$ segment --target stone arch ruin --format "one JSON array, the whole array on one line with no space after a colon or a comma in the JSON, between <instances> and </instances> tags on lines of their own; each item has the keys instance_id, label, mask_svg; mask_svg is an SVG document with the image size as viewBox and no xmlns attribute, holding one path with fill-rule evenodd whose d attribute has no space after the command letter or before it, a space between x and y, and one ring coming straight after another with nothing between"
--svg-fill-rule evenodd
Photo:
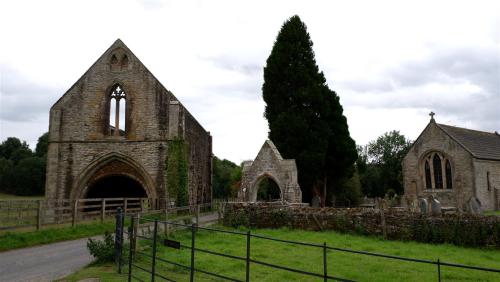
<instances>
[{"instance_id":1,"label":"stone arch ruin","mask_svg":"<svg viewBox=\"0 0 500 282\"><path fill-rule=\"evenodd\" d=\"M256 202L259 184L263 179L268 178L272 179L278 186L280 190L280 200L293 203L301 202L302 198L302 194L297 179L297 167L294 159L283 159L279 152L271 140L266 140L254 161L247 161L243 163L242 182L238 195L239 201Z\"/></svg>"}]
</instances>

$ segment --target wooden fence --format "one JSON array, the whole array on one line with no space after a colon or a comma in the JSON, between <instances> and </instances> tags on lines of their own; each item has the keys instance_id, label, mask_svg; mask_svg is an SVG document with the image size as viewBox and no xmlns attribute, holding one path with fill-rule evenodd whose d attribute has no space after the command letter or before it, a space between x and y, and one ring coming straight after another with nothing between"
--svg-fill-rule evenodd
<instances>
[{"instance_id":1,"label":"wooden fence","mask_svg":"<svg viewBox=\"0 0 500 282\"><path fill-rule=\"evenodd\" d=\"M0 229L11 229L27 227L34 227L38 230L44 225L71 223L74 227L78 222L92 219L100 219L102 223L106 218L115 215L118 208L120 208L126 213L134 213L151 210L159 207L159 201L145 198L101 198L97 199L61 200L19 200L15 199L11 200L0 200Z\"/></svg>"}]
</instances>

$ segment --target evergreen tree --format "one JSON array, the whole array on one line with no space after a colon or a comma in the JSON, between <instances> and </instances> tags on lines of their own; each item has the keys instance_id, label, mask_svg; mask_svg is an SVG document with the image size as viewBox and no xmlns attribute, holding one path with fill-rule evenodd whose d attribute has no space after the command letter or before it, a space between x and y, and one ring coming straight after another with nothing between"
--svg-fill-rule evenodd
<instances>
[{"instance_id":1,"label":"evergreen tree","mask_svg":"<svg viewBox=\"0 0 500 282\"><path fill-rule=\"evenodd\" d=\"M339 102L339 98L335 92L329 89L324 76L317 66L312 48L313 44L307 31L306 26L298 16L293 16L284 23L278 35L264 69L263 97L266 104L265 115L269 125L269 137L275 144L285 158L294 158L297 163L299 174L299 183L303 192L303 200L308 202L315 193L325 200L327 189L332 195L346 179L352 176L354 163L357 157L355 143L350 136L346 119L343 115L343 109Z\"/></svg>"}]
</instances>

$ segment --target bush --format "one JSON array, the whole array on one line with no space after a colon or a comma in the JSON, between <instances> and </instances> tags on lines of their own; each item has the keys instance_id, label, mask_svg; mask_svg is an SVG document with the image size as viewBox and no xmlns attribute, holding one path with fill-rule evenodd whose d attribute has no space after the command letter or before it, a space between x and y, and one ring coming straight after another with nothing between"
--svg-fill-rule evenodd
<instances>
[{"instance_id":1,"label":"bush","mask_svg":"<svg viewBox=\"0 0 500 282\"><path fill-rule=\"evenodd\" d=\"M114 255L115 249L113 237L110 233L106 232L104 236L104 240L96 240L89 238L87 242L87 247L90 253L96 260L96 262L100 263L105 262L109 262L114 260Z\"/></svg>"}]
</instances>

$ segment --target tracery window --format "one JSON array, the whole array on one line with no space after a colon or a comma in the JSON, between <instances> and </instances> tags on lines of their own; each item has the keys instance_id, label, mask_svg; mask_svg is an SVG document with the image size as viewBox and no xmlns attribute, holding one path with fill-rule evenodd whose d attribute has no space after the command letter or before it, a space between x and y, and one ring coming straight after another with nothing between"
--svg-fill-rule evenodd
<instances>
[{"instance_id":1,"label":"tracery window","mask_svg":"<svg viewBox=\"0 0 500 282\"><path fill-rule=\"evenodd\" d=\"M110 109L109 113L110 135L117 136L125 136L126 120L125 116L126 112L126 94L123 89L118 83L112 89L109 97L110 101L109 103Z\"/></svg>"},{"instance_id":2,"label":"tracery window","mask_svg":"<svg viewBox=\"0 0 500 282\"><path fill-rule=\"evenodd\" d=\"M449 189L453 189L453 174L452 170L451 161L442 154L438 152L430 152L423 160L423 165L424 171L423 175L425 183L425 188L429 190L434 189L442 189L444 188Z\"/></svg>"}]
</instances>

